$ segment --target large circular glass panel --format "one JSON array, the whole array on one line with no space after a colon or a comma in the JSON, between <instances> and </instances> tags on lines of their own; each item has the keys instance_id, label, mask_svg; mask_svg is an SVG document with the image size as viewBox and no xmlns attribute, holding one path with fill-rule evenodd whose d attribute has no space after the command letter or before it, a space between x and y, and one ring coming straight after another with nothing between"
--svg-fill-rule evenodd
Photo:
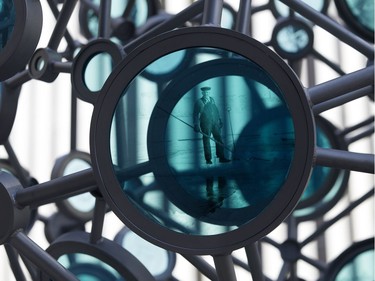
<instances>
[{"instance_id":1,"label":"large circular glass panel","mask_svg":"<svg viewBox=\"0 0 375 281\"><path fill-rule=\"evenodd\" d=\"M136 227L132 230L147 240L156 235L154 242L178 251L202 248L197 252L220 251L228 245L241 244L275 225L281 213L285 212L289 204L301 195L310 173L314 141L311 113L303 91L291 70L273 51L244 35L223 28L200 27L182 29L165 34L148 42L127 56L111 75L95 106L92 131L92 150L95 161L94 170L100 170L98 179L103 181L102 192L119 217ZM181 51L188 51L192 58L186 68L178 70L168 81L152 81L145 79L143 74L160 61ZM137 177L147 189L129 183Z\"/></svg>"}]
</instances>

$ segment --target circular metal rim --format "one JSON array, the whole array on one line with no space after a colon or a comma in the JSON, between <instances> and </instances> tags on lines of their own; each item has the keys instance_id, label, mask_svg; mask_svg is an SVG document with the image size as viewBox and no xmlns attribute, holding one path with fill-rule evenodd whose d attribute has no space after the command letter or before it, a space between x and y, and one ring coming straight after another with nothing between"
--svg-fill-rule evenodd
<instances>
[{"instance_id":1,"label":"circular metal rim","mask_svg":"<svg viewBox=\"0 0 375 281\"><path fill-rule=\"evenodd\" d=\"M359 254L365 251L369 250L374 249L374 238L370 238L357 242L353 244L343 252L330 263L324 274L324 278L321 280L330 281L335 281L336 276L343 267L344 266Z\"/></svg>"},{"instance_id":2,"label":"circular metal rim","mask_svg":"<svg viewBox=\"0 0 375 281\"><path fill-rule=\"evenodd\" d=\"M176 254L173 252L164 249L167 253L168 257L168 261L167 270L160 274L155 276L154 277L156 281L160 281L167 280L172 276L172 272L175 266L176 262ZM122 242L126 234L131 232L131 230L125 226L116 234L116 235L113 240L113 241L117 243L126 249L122 244Z\"/></svg>"},{"instance_id":3,"label":"circular metal rim","mask_svg":"<svg viewBox=\"0 0 375 281\"><path fill-rule=\"evenodd\" d=\"M4 48L0 52L0 81L6 80L25 68L26 65L34 51L37 45L41 34L42 28L43 17L41 5L39 1L21 0L13 0L15 7L16 16L13 30L11 35Z\"/></svg>"},{"instance_id":4,"label":"circular metal rim","mask_svg":"<svg viewBox=\"0 0 375 281\"><path fill-rule=\"evenodd\" d=\"M95 39L90 42L82 48L75 58L73 62L71 79L72 85L78 98L86 102L94 104L96 101L100 90L96 91L91 91L87 86L84 80L84 75L87 66L91 59L97 55L102 53L106 53L110 55L114 66L120 62L125 55L123 49L119 46L111 41L106 39Z\"/></svg>"},{"instance_id":5,"label":"circular metal rim","mask_svg":"<svg viewBox=\"0 0 375 281\"><path fill-rule=\"evenodd\" d=\"M94 173L103 196L116 214L129 228L142 237L150 242L173 251L192 254L219 254L243 247L252 241L257 240L269 232L276 226L280 224L296 205L310 175L314 156L315 144L314 120L304 91L298 79L281 58L262 44L242 34L232 31L214 27L195 27L181 29L166 33L155 38L142 45L129 54L110 76L105 85L94 108L91 126L90 144ZM289 107L293 109L292 115L300 118L294 118L296 132L296 141L295 150L300 157L304 154L302 162L297 165L293 162L291 170L296 171L290 179L300 187L295 193L285 188L285 195L290 202L282 208L271 209L270 213L257 216L261 225L257 227L248 223L228 233L206 236L196 236L177 233L147 219L125 196L119 185L114 173L110 154L109 139L110 128L115 108L124 88L138 73L142 69L154 60L171 52L186 48L203 46L226 49L249 58L267 70L273 79L278 76L279 87L283 89L293 87L293 93L298 92L298 97L294 96L290 101ZM249 51L249 45L253 46L255 54ZM272 223L265 224L265 220ZM135 65L129 67L130 63ZM282 93L289 95L286 91Z\"/></svg>"},{"instance_id":6,"label":"circular metal rim","mask_svg":"<svg viewBox=\"0 0 375 281\"><path fill-rule=\"evenodd\" d=\"M135 258L132 254L114 242L103 237L96 243L90 243L90 234L85 232L70 232L61 236L46 249L46 252L56 259L66 254L84 254L92 256L107 264L113 268L123 277L130 281L136 281L140 280L151 281L155 280L149 272L139 260ZM46 281L50 279L41 272L41 280Z\"/></svg>"},{"instance_id":7,"label":"circular metal rim","mask_svg":"<svg viewBox=\"0 0 375 281\"><path fill-rule=\"evenodd\" d=\"M274 48L277 53L286 59L293 60L297 60L301 59L305 57L312 52L313 48L314 40L314 34L312 29L310 25L305 21L301 19L297 18L291 18L280 18L276 24L273 30L271 38L271 44ZM309 38L309 41L307 46L295 53L287 52L278 44L277 39L277 34L281 29L289 25L296 25L302 28L307 34Z\"/></svg>"},{"instance_id":8,"label":"circular metal rim","mask_svg":"<svg viewBox=\"0 0 375 281\"><path fill-rule=\"evenodd\" d=\"M87 163L91 166L91 158L89 154L81 151L74 150L69 153L65 155L60 157L56 160L51 173L51 179L62 177L66 167L72 160L77 159L81 160ZM68 199L63 199L65 200L60 200L55 202L55 203L59 210L65 214L69 217L75 219L82 222L86 222L92 219L94 212L94 208L88 212L83 212L78 210L70 203Z\"/></svg>"},{"instance_id":9,"label":"circular metal rim","mask_svg":"<svg viewBox=\"0 0 375 281\"><path fill-rule=\"evenodd\" d=\"M373 42L374 40L374 31L372 31L364 26L364 25L360 24L351 11L348 6L346 0L335 0L334 2L340 16L345 23L355 32L360 36L368 41Z\"/></svg>"}]
</instances>

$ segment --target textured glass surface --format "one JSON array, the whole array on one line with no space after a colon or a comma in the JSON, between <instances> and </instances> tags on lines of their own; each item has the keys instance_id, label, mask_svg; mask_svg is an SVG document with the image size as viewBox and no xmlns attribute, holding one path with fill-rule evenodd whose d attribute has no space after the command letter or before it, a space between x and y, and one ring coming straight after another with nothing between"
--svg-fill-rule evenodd
<instances>
[{"instance_id":1,"label":"textured glass surface","mask_svg":"<svg viewBox=\"0 0 375 281\"><path fill-rule=\"evenodd\" d=\"M112 66L113 64L111 56L107 53L99 53L92 58L88 63L84 71L84 81L87 88L91 91L98 91L101 89L112 70Z\"/></svg>"},{"instance_id":2,"label":"textured glass surface","mask_svg":"<svg viewBox=\"0 0 375 281\"><path fill-rule=\"evenodd\" d=\"M279 88L266 72L252 61L222 49L206 48L196 48L188 50L194 54L190 66L175 74L173 79L161 85L141 77L142 72L126 87L116 109L111 132L111 154L114 167L124 192L145 215L161 225L178 232L200 235L210 235L228 232L250 221L266 208L283 185L288 174L294 151L294 129L289 112ZM127 175L126 170L140 163L146 163L150 165L152 172L139 176L143 184L151 186L147 191L137 188L122 179L122 175ZM208 98L204 92L205 87L209 87ZM135 168L134 177L139 175ZM143 71L149 71L147 66Z\"/></svg>"},{"instance_id":3,"label":"textured glass surface","mask_svg":"<svg viewBox=\"0 0 375 281\"><path fill-rule=\"evenodd\" d=\"M339 271L334 280L337 281L371 281L375 280L374 267L375 262L374 255L374 250L372 249L363 252L359 254L350 261Z\"/></svg>"},{"instance_id":4,"label":"textured glass surface","mask_svg":"<svg viewBox=\"0 0 375 281\"><path fill-rule=\"evenodd\" d=\"M16 19L15 8L14 4L12 0L0 0L0 51L5 47L12 34L13 29L15 22Z\"/></svg>"},{"instance_id":5,"label":"textured glass surface","mask_svg":"<svg viewBox=\"0 0 375 281\"><path fill-rule=\"evenodd\" d=\"M302 50L308 46L309 42L309 37L307 33L303 28L297 27L293 25L290 25L283 27L278 33L276 37L277 42L281 49L289 53L296 53Z\"/></svg>"},{"instance_id":6,"label":"textured glass surface","mask_svg":"<svg viewBox=\"0 0 375 281\"><path fill-rule=\"evenodd\" d=\"M332 169L328 167L319 166L315 166L314 169L307 186L301 198L301 200L305 200L316 194L323 184L327 179L327 177ZM316 132L316 142L318 147L327 148L332 148L332 146L329 139L323 131L317 125Z\"/></svg>"},{"instance_id":7,"label":"textured glass surface","mask_svg":"<svg viewBox=\"0 0 375 281\"><path fill-rule=\"evenodd\" d=\"M95 197L90 194L92 193L85 193L83 194L82 194L70 197L67 199L70 204L76 209L81 212L89 212L94 209L95 203ZM87 162L81 159L77 158L76 159L72 159L65 167L63 175L67 175L80 171L90 168L91 168L91 165Z\"/></svg>"},{"instance_id":8,"label":"textured glass surface","mask_svg":"<svg viewBox=\"0 0 375 281\"><path fill-rule=\"evenodd\" d=\"M81 281L125 281L117 271L113 268L107 264L100 260L92 256L86 254L78 253L73 254L69 254L61 256L58 260L62 265L70 271Z\"/></svg>"},{"instance_id":9,"label":"textured glass surface","mask_svg":"<svg viewBox=\"0 0 375 281\"><path fill-rule=\"evenodd\" d=\"M372 0L345 0L346 3L349 9L352 14L356 19L358 23L371 31L374 31L374 1Z\"/></svg>"}]
</instances>

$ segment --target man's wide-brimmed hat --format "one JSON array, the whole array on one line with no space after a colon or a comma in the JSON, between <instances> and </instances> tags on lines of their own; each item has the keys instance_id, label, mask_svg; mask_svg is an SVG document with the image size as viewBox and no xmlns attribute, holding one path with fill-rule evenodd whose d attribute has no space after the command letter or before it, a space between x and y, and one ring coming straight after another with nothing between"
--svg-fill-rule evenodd
<instances>
[{"instance_id":1,"label":"man's wide-brimmed hat","mask_svg":"<svg viewBox=\"0 0 375 281\"><path fill-rule=\"evenodd\" d=\"M206 87L202 87L201 90L202 91L207 91L211 89L211 87L210 87L204 86Z\"/></svg>"}]
</instances>

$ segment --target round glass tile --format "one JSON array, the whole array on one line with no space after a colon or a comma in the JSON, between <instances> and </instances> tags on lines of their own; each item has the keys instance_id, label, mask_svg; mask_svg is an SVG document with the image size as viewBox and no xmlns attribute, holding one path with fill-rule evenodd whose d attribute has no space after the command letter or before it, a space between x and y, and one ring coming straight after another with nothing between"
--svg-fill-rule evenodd
<instances>
[{"instance_id":1,"label":"round glass tile","mask_svg":"<svg viewBox=\"0 0 375 281\"><path fill-rule=\"evenodd\" d=\"M12 34L15 23L16 17L15 6L12 0L1 0L0 3L0 51L5 47Z\"/></svg>"}]
</instances>

